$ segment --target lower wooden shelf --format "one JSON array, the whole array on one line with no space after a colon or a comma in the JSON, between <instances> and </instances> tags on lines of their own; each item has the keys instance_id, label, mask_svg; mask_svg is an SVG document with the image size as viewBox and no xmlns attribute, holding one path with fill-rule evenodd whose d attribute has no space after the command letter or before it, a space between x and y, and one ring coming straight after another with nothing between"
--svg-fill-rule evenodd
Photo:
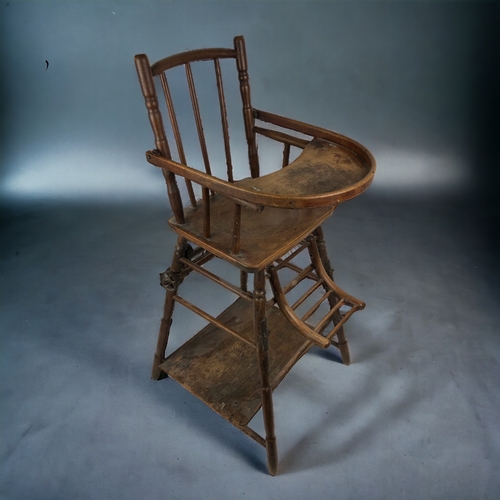
<instances>
[{"instance_id":1,"label":"lower wooden shelf","mask_svg":"<svg viewBox=\"0 0 500 500\"><path fill-rule=\"evenodd\" d=\"M209 324L172 354L159 367L172 378L222 416L237 426L246 426L261 407L261 384L256 349L213 325ZM284 317L277 307L271 307L267 312L269 336L269 355L271 384L274 389L303 354L313 345L301 335ZM252 341L254 340L252 303L240 298L216 318Z\"/></svg>"}]
</instances>

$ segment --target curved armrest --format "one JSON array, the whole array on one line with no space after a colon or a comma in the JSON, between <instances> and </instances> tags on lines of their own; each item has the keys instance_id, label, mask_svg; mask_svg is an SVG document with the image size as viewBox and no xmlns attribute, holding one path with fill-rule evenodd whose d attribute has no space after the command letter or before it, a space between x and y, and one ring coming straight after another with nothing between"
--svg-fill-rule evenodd
<instances>
[{"instance_id":1,"label":"curved armrest","mask_svg":"<svg viewBox=\"0 0 500 500\"><path fill-rule=\"evenodd\" d=\"M256 119L287 129L295 131L313 137L321 138L339 145L351 150L362 158L367 164L371 166L370 173L373 177L376 169L376 160L368 149L356 141L348 137L333 131L299 121L254 108L254 115Z\"/></svg>"},{"instance_id":2,"label":"curved armrest","mask_svg":"<svg viewBox=\"0 0 500 500\"><path fill-rule=\"evenodd\" d=\"M155 166L167 170L183 177L212 190L229 198L236 203L261 213L265 204L261 202L262 196L248 189L239 187L237 184L228 182L193 168L163 157L158 150L146 151L147 162Z\"/></svg>"}]
</instances>

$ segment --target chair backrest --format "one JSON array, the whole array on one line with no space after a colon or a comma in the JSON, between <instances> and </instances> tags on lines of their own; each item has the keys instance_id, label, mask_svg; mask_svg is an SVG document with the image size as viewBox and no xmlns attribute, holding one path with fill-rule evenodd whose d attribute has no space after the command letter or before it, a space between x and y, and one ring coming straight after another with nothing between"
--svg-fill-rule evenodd
<instances>
[{"instance_id":1,"label":"chair backrest","mask_svg":"<svg viewBox=\"0 0 500 500\"><path fill-rule=\"evenodd\" d=\"M184 65L187 85L205 172L212 176L212 167L209 158L201 113L193 75L192 63L203 61L212 61L219 103L220 117L228 182L234 182L227 112L220 59L235 59L243 110L243 115L249 162L250 174L254 178L259 176L259 166L254 128L254 113L251 103L245 44L242 35L234 38L234 49L222 48L192 50L167 57L151 65L145 54L135 56L135 63L141 87L155 139L156 148L166 159L172 159L171 148L168 141L160 108L155 85L155 78L158 80L164 95L167 113L179 160L184 165L188 165L184 146L166 71ZM163 173L166 181L171 204L177 223L184 223L183 204L174 174L164 169ZM191 181L186 179L186 186L191 204L196 207L196 200ZM202 187L202 195L205 200L209 195L208 189Z\"/></svg>"}]
</instances>

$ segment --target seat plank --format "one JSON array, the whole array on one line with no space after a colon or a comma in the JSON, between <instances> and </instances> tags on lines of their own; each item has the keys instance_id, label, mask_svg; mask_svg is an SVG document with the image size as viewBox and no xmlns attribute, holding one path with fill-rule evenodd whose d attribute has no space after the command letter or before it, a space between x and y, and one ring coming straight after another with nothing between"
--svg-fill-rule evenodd
<instances>
[{"instance_id":1,"label":"seat plank","mask_svg":"<svg viewBox=\"0 0 500 500\"><path fill-rule=\"evenodd\" d=\"M185 224L179 225L173 217L169 220L169 224L175 232L206 249L210 252L248 272L253 272L266 267L293 248L333 213L335 207L320 207L312 209L297 209L293 210L268 207L260 214L242 206L241 221L240 250L238 254L231 254L232 238L232 217L234 210L234 202L216 194L211 203L211 237L206 239L203 235L203 215L201 206L185 209Z\"/></svg>"}]
</instances>

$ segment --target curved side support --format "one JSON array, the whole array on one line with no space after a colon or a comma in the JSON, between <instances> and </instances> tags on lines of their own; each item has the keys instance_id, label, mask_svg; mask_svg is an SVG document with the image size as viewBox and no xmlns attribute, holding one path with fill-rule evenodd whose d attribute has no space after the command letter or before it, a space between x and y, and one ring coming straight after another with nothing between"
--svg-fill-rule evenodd
<instances>
[{"instance_id":1,"label":"curved side support","mask_svg":"<svg viewBox=\"0 0 500 500\"><path fill-rule=\"evenodd\" d=\"M296 120L292 119L254 108L255 118L264 122L273 124L286 129L295 131L313 137L318 137L341 145L351 150L363 158L370 166L370 178L372 178L376 170L376 160L370 151L358 142L342 134L320 127Z\"/></svg>"},{"instance_id":2,"label":"curved side support","mask_svg":"<svg viewBox=\"0 0 500 500\"><path fill-rule=\"evenodd\" d=\"M322 348L328 348L331 344L330 340L315 332L297 317L284 296L277 272L274 266L270 266L268 270L270 277L270 281L274 296L282 313L291 324L305 337L316 345Z\"/></svg>"},{"instance_id":3,"label":"curved side support","mask_svg":"<svg viewBox=\"0 0 500 500\"><path fill-rule=\"evenodd\" d=\"M362 301L348 294L335 284L326 271L321 260L315 238L313 236L310 240L310 248L313 264L319 276L324 282L328 288L332 289L337 296L343 299L346 304L358 310L364 309L366 304Z\"/></svg>"}]
</instances>

